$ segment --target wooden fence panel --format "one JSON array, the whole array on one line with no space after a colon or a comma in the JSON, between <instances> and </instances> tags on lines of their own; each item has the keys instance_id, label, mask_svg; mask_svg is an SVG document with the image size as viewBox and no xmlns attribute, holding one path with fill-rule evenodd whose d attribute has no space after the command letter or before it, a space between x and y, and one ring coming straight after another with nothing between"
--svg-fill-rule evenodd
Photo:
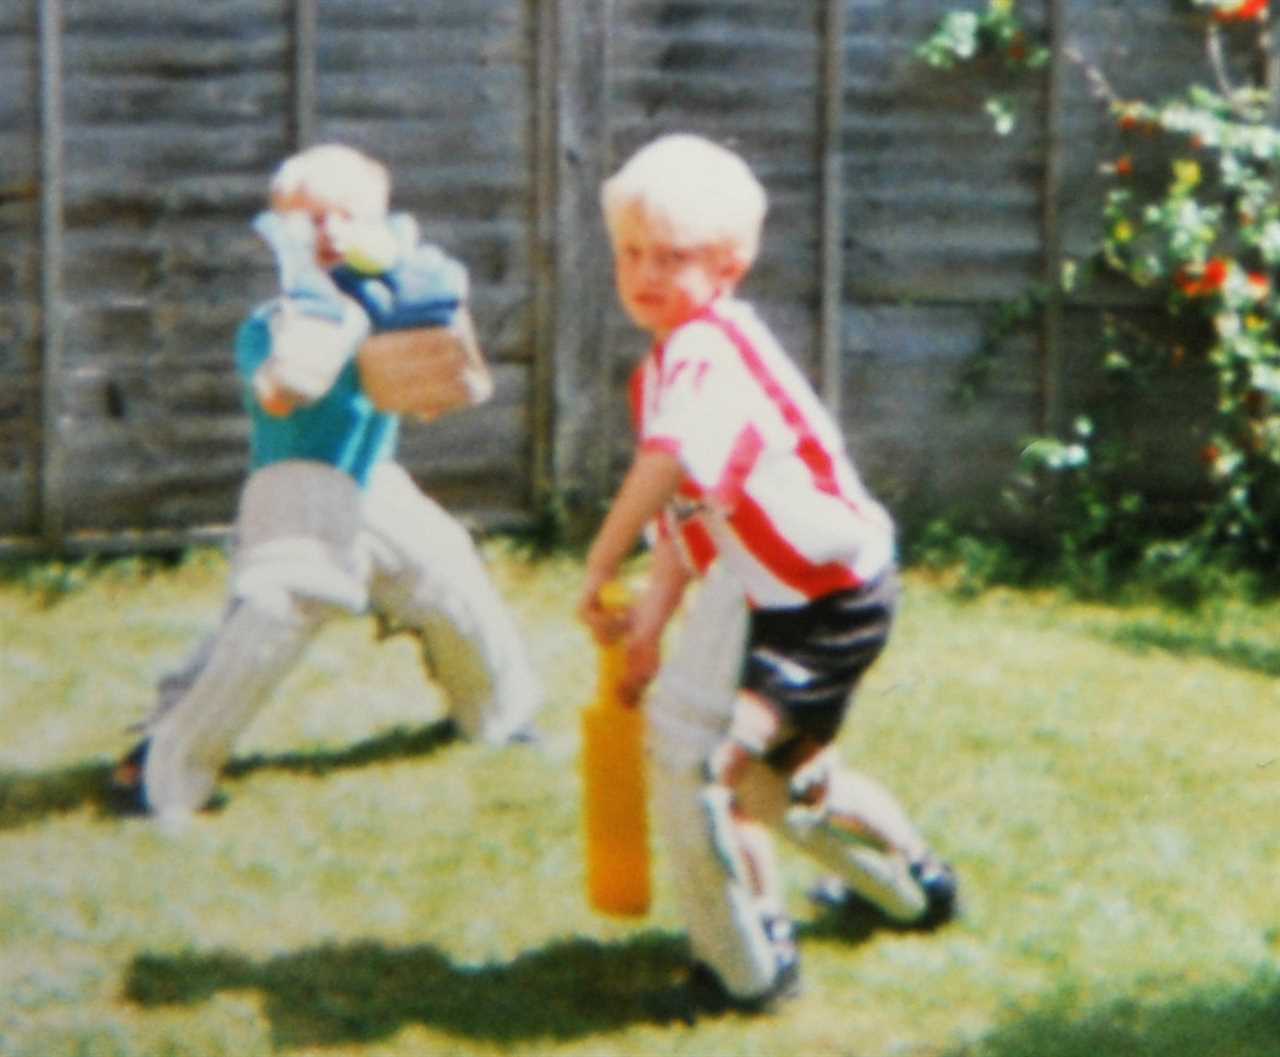
<instances>
[{"instance_id":1,"label":"wooden fence panel","mask_svg":"<svg viewBox=\"0 0 1280 1057\"><path fill-rule=\"evenodd\" d=\"M1099 153L1126 148L1065 45L1099 65L1122 94L1156 95L1204 67L1199 43L1160 5L1097 0L1021 0L1030 21L1059 31L1054 67L1015 90L1020 123L1010 137L992 135L980 78L932 72L913 53L953 0L497 0L467 5L450 0L232 0L183 6L155 0L16 0L0 9L0 217L6 233L0 263L0 541L72 546L189 536L229 522L244 469L247 427L230 361L233 330L248 307L273 289L272 263L248 227L272 167L301 140L345 140L386 158L394 172L393 206L414 212L430 236L469 265L479 332L498 374L498 397L482 410L406 431L402 456L414 475L452 508L490 524L526 521L554 494L581 526L595 518L629 451L622 383L645 343L617 310L597 196L600 181L641 143L664 131L698 130L740 150L772 193L763 254L744 288L839 413L873 487L911 518L994 497L1026 437L1076 406L1095 384L1087 361L1100 303L1141 310L1129 294L1094 291L1051 310L1041 331L1014 340L983 402L963 408L948 398L990 315L1045 277L1056 248L1082 253L1097 229ZM1153 466L1153 487L1177 490L1178 477ZM55 59L41 52L51 23L60 31Z\"/></svg>"},{"instance_id":2,"label":"wooden fence panel","mask_svg":"<svg viewBox=\"0 0 1280 1057\"><path fill-rule=\"evenodd\" d=\"M497 520L509 520L533 508L533 449L529 410L533 396L533 257L529 178L534 151L534 41L529 21L536 9L520 3L457 4L451 0L373 0L359 4L320 0L317 11L315 139L349 142L385 160L393 173L393 207L414 213L427 237L468 264L477 329L488 356L498 367L498 398L485 409L423 427L406 422L401 460L425 487L447 504Z\"/></svg>"}]
</instances>

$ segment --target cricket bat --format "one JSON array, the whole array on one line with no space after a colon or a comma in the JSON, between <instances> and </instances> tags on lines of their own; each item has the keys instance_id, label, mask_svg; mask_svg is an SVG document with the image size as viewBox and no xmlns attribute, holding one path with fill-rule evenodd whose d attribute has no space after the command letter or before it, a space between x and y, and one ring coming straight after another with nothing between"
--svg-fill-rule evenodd
<instances>
[{"instance_id":1,"label":"cricket bat","mask_svg":"<svg viewBox=\"0 0 1280 1057\"><path fill-rule=\"evenodd\" d=\"M625 664L625 642L621 639L600 649L596 698L581 714L583 788L588 900L593 909L618 916L638 916L647 913L651 898L643 710L623 705L618 691ZM614 582L600 592L603 605L623 607L629 602L626 586Z\"/></svg>"}]
</instances>

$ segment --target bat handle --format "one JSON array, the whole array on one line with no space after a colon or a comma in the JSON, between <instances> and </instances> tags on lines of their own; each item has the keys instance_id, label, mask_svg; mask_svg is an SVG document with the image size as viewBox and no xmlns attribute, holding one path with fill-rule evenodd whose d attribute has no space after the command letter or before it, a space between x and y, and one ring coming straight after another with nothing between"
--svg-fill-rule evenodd
<instances>
[{"instance_id":1,"label":"bat handle","mask_svg":"<svg viewBox=\"0 0 1280 1057\"><path fill-rule=\"evenodd\" d=\"M625 672L626 654L625 640L620 638L601 648L599 659L598 685L599 697L602 704L609 707L621 707L619 689ZM632 593L627 584L617 580L612 580L602 585L598 596L601 607L611 613L618 613L628 609L632 600Z\"/></svg>"}]
</instances>

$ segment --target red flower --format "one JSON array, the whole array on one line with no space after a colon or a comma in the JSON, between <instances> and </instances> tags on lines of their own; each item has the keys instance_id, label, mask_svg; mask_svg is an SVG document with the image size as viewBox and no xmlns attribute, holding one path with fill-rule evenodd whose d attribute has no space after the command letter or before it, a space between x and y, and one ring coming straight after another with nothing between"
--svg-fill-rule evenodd
<instances>
[{"instance_id":1,"label":"red flower","mask_svg":"<svg viewBox=\"0 0 1280 1057\"><path fill-rule=\"evenodd\" d=\"M1229 263L1225 258L1215 257L1208 260L1197 276L1181 267L1173 276L1173 281L1184 294L1189 297L1208 296L1221 290L1225 284L1229 273Z\"/></svg>"},{"instance_id":2,"label":"red flower","mask_svg":"<svg viewBox=\"0 0 1280 1057\"><path fill-rule=\"evenodd\" d=\"M1268 276L1262 273L1254 272L1248 275L1247 280L1249 287L1250 294L1257 300L1261 300L1267 297L1270 291L1270 282Z\"/></svg>"},{"instance_id":3,"label":"red flower","mask_svg":"<svg viewBox=\"0 0 1280 1057\"><path fill-rule=\"evenodd\" d=\"M1114 171L1119 176L1126 177L1132 175L1134 166L1132 159L1129 155L1125 155L1114 161Z\"/></svg>"},{"instance_id":4,"label":"red flower","mask_svg":"<svg viewBox=\"0 0 1280 1057\"><path fill-rule=\"evenodd\" d=\"M1267 13L1269 5L1269 0L1243 0L1234 7L1225 9L1218 9L1213 16L1218 22L1240 22L1263 18Z\"/></svg>"},{"instance_id":5,"label":"red flower","mask_svg":"<svg viewBox=\"0 0 1280 1057\"><path fill-rule=\"evenodd\" d=\"M1203 463L1208 466L1212 466L1216 464L1221 455L1221 451L1217 445L1211 443L1205 445L1200 452L1200 458Z\"/></svg>"},{"instance_id":6,"label":"red flower","mask_svg":"<svg viewBox=\"0 0 1280 1057\"><path fill-rule=\"evenodd\" d=\"M1215 292L1221 289L1224 285L1228 276L1229 270L1228 262L1222 258L1216 257L1210 259L1206 264L1203 272L1201 281L1206 292Z\"/></svg>"}]
</instances>

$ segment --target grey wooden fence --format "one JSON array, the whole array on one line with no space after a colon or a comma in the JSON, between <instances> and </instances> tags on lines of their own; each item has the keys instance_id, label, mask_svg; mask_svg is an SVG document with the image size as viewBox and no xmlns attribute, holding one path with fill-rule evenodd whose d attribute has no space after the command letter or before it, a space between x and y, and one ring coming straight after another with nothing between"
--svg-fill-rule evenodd
<instances>
[{"instance_id":1,"label":"grey wooden fence","mask_svg":"<svg viewBox=\"0 0 1280 1057\"><path fill-rule=\"evenodd\" d=\"M173 545L222 533L244 470L246 425L230 363L230 336L247 307L271 290L271 264L247 228L274 164L301 143L341 139L383 156L395 172L394 205L416 212L431 236L471 266L480 333L498 370L498 397L483 409L407 431L403 454L410 471L442 501L487 525L526 522L554 497L589 522L627 451L622 382L642 344L615 309L597 197L598 182L638 143L673 128L702 131L741 150L772 193L764 256L746 286L842 419L871 484L909 517L994 496L1026 435L1061 421L1082 389L1093 305L1052 305L1039 332L1021 337L977 409L949 402L956 372L979 343L984 315L1046 275L1060 249L1079 248L1094 227L1094 144L1105 143L1104 117L1059 48L1047 74L1019 91L1024 123L1005 140L991 136L978 83L933 73L913 58L913 48L951 5L945 0L207 0L198 6L147 0L1 0L0 9L0 336L0 547L48 550ZM1162 3L1109 0L1022 0L1028 16L1116 67L1135 95L1178 81L1199 56ZM1154 442L1192 445L1187 429Z\"/></svg>"}]
</instances>

